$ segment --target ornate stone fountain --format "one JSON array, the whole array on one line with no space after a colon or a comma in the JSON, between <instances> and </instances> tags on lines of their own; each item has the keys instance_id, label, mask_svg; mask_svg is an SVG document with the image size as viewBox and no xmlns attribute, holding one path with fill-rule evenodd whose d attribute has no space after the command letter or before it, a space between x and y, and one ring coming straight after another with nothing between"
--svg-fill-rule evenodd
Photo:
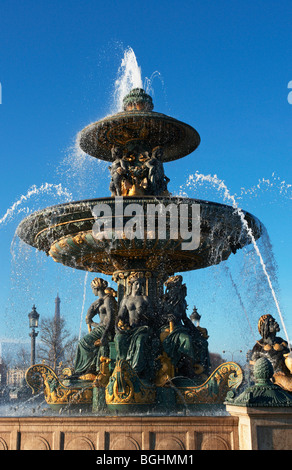
<instances>
[{"instance_id":1,"label":"ornate stone fountain","mask_svg":"<svg viewBox=\"0 0 292 470\"><path fill-rule=\"evenodd\" d=\"M93 292L98 298L89 309L86 319L89 333L79 342L74 370L65 370L61 377L45 365L34 365L27 372L27 382L35 392L44 387L47 402L54 408L85 405L95 412L122 412L163 410L168 412L203 404L224 403L227 392L237 389L242 381L242 369L233 362L223 364L211 374L208 347L208 332L188 318L186 300L187 288L180 273L203 268L219 263L249 243L250 239L239 213L229 206L201 200L172 196L168 187L169 180L164 172L164 163L182 158L195 150L200 142L200 136L192 127L171 117L153 111L152 98L141 89L134 89L124 99L124 110L90 125L83 129L80 136L80 148L91 156L110 162L111 181L110 186L111 196L63 204L35 212L22 221L18 228L18 236L27 243L51 256L55 261L74 268L110 276L117 284L117 290L110 289L105 280L97 277L91 282ZM252 214L241 211L256 240L261 236L261 223ZM92 320L98 314L101 321L97 324Z\"/></svg>"}]
</instances>

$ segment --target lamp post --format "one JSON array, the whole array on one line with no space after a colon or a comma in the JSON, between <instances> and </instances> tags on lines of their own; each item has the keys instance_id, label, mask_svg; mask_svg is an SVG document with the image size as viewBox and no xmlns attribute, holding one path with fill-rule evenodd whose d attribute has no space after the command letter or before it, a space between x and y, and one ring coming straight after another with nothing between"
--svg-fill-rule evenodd
<instances>
[{"instance_id":1,"label":"lamp post","mask_svg":"<svg viewBox=\"0 0 292 470\"><path fill-rule=\"evenodd\" d=\"M201 316L198 312L196 307L194 307L193 310L192 315L191 313L190 318L193 323L196 327L199 327Z\"/></svg>"},{"instance_id":2,"label":"lamp post","mask_svg":"<svg viewBox=\"0 0 292 470\"><path fill-rule=\"evenodd\" d=\"M224 354L228 352L232 355L232 363L233 361L233 357L236 352L242 353L242 350L239 350L231 351L224 350L222 351Z\"/></svg>"},{"instance_id":3,"label":"lamp post","mask_svg":"<svg viewBox=\"0 0 292 470\"><path fill-rule=\"evenodd\" d=\"M29 326L32 330L30 334L29 335L31 338L31 365L35 365L35 343L36 343L35 339L39 333L34 330L39 327L38 326L39 315L36 309L35 305L33 305L32 311L28 314L29 320Z\"/></svg>"}]
</instances>

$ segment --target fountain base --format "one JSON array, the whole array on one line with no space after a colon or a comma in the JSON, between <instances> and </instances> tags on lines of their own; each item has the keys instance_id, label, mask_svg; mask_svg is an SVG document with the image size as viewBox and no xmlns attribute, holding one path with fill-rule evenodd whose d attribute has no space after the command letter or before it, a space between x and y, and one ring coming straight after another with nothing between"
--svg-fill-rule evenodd
<instances>
[{"instance_id":1,"label":"fountain base","mask_svg":"<svg viewBox=\"0 0 292 470\"><path fill-rule=\"evenodd\" d=\"M210 407L209 413L204 406L203 413L193 416L189 415L163 416L158 415L114 416L62 416L0 417L0 450L80 450L103 451L100 455L106 455L104 451L119 451L117 455L122 456L124 451L132 450L138 452L134 454L135 460L141 451L152 451L153 459L160 451L174 451L178 456L181 451L183 457L187 452L197 450L290 450L292 446L292 407L284 408L274 407L252 408L233 406L228 405L224 413L219 413L218 407Z\"/></svg>"},{"instance_id":2,"label":"fountain base","mask_svg":"<svg viewBox=\"0 0 292 470\"><path fill-rule=\"evenodd\" d=\"M71 416L4 418L0 418L0 449L15 450L80 450L103 451L119 451L118 455L122 456L124 451L152 451L153 455L159 451L174 451L179 452L195 450L235 450L239 449L238 430L238 418L230 416L157 416L134 416ZM103 452L95 456L106 454Z\"/></svg>"}]
</instances>

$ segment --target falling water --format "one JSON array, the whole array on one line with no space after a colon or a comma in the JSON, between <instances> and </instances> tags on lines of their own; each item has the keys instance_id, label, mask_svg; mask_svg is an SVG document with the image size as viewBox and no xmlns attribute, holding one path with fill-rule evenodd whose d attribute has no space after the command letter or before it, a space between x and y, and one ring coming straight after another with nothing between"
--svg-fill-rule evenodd
<instances>
[{"instance_id":1,"label":"falling water","mask_svg":"<svg viewBox=\"0 0 292 470\"><path fill-rule=\"evenodd\" d=\"M43 391L38 394L31 397L25 400L18 400L14 403L10 402L5 403L5 399L0 405L0 417L14 417L27 416L31 417L31 415L40 416L47 414L53 414L52 410L48 409L47 403L44 398Z\"/></svg>"},{"instance_id":2,"label":"falling water","mask_svg":"<svg viewBox=\"0 0 292 470\"><path fill-rule=\"evenodd\" d=\"M64 156L56 170L62 181L65 181L67 186L74 189L74 197L81 200L96 197L105 190L108 190L110 174L108 171L108 162L92 157L85 153L80 147L80 142L81 132L78 132L73 141L66 151ZM114 107L108 113L113 114L122 111L123 97L135 87L143 88L143 84L141 68L138 64L136 56L132 48L128 47L125 51L118 72L115 82L112 102ZM146 77L144 81L144 88L147 94L154 96L153 82L158 77L164 87L164 83L160 72L156 71L151 74L150 78ZM102 174L102 178L96 176Z\"/></svg>"},{"instance_id":3,"label":"falling water","mask_svg":"<svg viewBox=\"0 0 292 470\"><path fill-rule=\"evenodd\" d=\"M254 339L256 341L253 329L250 323L248 314L246 309L239 291L236 284L234 280L231 272L229 268L225 263L224 265L224 269L226 272L226 273L230 279L231 283L239 301L241 307L244 313L250 329L252 335Z\"/></svg>"},{"instance_id":4,"label":"falling water","mask_svg":"<svg viewBox=\"0 0 292 470\"><path fill-rule=\"evenodd\" d=\"M9 326L10 334L14 334L15 329L17 329L17 322L11 321L15 312L21 308L23 301L18 306L19 297L23 296L27 302L28 298L35 297L37 291L36 287L32 292L28 292L33 279L36 283L36 280L42 270L38 264L34 271L29 263L30 261L29 257L32 250L30 247L20 240L16 234L15 227L20 214L28 215L33 211L40 208L35 206L43 206L43 200L45 196L58 201L67 202L73 201L71 192L60 184L44 183L38 186L34 184L10 206L0 218L0 228L3 236L5 236L5 230L8 226L9 233L12 229L10 248L10 272L5 272L6 267L2 266L2 270L1 275L10 277L10 293L8 297L7 307L3 306L5 313L2 324L2 335L4 335L5 327ZM21 339L18 332L15 336L16 341L21 344ZM5 257L8 251L3 244L4 252ZM39 259L38 252L36 252L35 260Z\"/></svg>"},{"instance_id":5,"label":"falling water","mask_svg":"<svg viewBox=\"0 0 292 470\"><path fill-rule=\"evenodd\" d=\"M27 215L31 212L31 208L24 206L33 196L37 196L45 194L53 195L55 197L62 197L63 202L65 197L66 202L72 201L72 195L67 188L62 188L61 184L44 183L38 187L34 185L23 195L7 209L4 215L0 219L0 227L6 225L7 223L12 221L15 216L21 213L25 213ZM14 249L16 240L19 240L15 232L12 238L12 241L10 246L10 250L12 257L12 261L15 262L16 258ZM22 246L24 245L22 242Z\"/></svg>"},{"instance_id":6,"label":"falling water","mask_svg":"<svg viewBox=\"0 0 292 470\"><path fill-rule=\"evenodd\" d=\"M199 181L212 183L219 191L223 191L224 200L225 199L229 200L232 204L232 206L241 218L242 225L250 238L256 253L259 259L262 268L269 286L275 305L279 315L288 344L289 344L289 340L288 335L286 328L281 310L273 287L270 276L268 272L262 256L255 239L254 235L245 218L244 213L238 206L235 197L231 195L225 183L217 177L217 175L212 176L200 174L196 171L195 175L189 175L186 185L188 188L195 184Z\"/></svg>"},{"instance_id":7,"label":"falling water","mask_svg":"<svg viewBox=\"0 0 292 470\"><path fill-rule=\"evenodd\" d=\"M276 201L278 198L278 196L281 196L282 200L288 200L286 201L292 200L292 184L288 183L273 172L270 178L264 178L264 177L259 180L257 184L250 188L241 188L240 194L237 195L237 199L241 199L243 197L249 196L254 199L258 197L262 193L271 193L269 194L275 193Z\"/></svg>"},{"instance_id":8,"label":"falling water","mask_svg":"<svg viewBox=\"0 0 292 470\"><path fill-rule=\"evenodd\" d=\"M144 88L146 93L152 96L154 96L153 82L155 78L159 78L162 84L163 85L164 85L164 81L162 76L160 72L158 71L154 71L150 77L151 78L145 77L144 84Z\"/></svg>"},{"instance_id":9,"label":"falling water","mask_svg":"<svg viewBox=\"0 0 292 470\"><path fill-rule=\"evenodd\" d=\"M82 327L83 318L85 303L86 295L86 291L88 276L88 272L86 272L84 280L83 300L82 305L80 320L79 334L78 339L79 340L81 339L81 335Z\"/></svg>"},{"instance_id":10,"label":"falling water","mask_svg":"<svg viewBox=\"0 0 292 470\"><path fill-rule=\"evenodd\" d=\"M60 162L56 170L56 172L60 178L61 181L64 181L67 186L74 189L74 198L79 200L97 197L99 192L103 191L102 184L109 185L109 181L108 162L92 157L85 153L80 147L80 142L81 132L78 132L70 146L66 150L65 156ZM100 174L104 174L101 179Z\"/></svg>"},{"instance_id":11,"label":"falling water","mask_svg":"<svg viewBox=\"0 0 292 470\"><path fill-rule=\"evenodd\" d=\"M0 225L4 224L8 221L12 219L14 215L24 211L28 212L28 208L24 209L25 208L19 208L22 204L26 202L33 196L42 194L46 193L49 194L53 194L57 196L64 196L68 202L72 200L72 195L67 189L63 189L60 183L59 185L49 183L45 183L38 187L34 185L30 188L26 194L21 196L18 201L15 202L5 213L0 220Z\"/></svg>"},{"instance_id":12,"label":"falling water","mask_svg":"<svg viewBox=\"0 0 292 470\"><path fill-rule=\"evenodd\" d=\"M282 315L270 277L255 239L245 220L243 212L238 206L236 200L247 194L254 197L258 191L264 191L272 185L280 189L280 193L286 197L291 199L291 186L273 175L273 181L262 178L256 186L249 190L242 188L241 193L236 197L231 195L227 187L224 182L217 178L217 176L203 175L197 173L188 177L187 187L191 187L192 184L208 182L213 183L217 190L224 192L224 198L228 199L241 218L243 226L247 231L250 237L256 253L258 257L269 286L287 338L288 338ZM129 47L125 51L115 84L115 100L116 112L121 110L123 97L132 89L137 87L143 88L142 74L133 49ZM80 192L84 187L84 177L88 188L88 176L92 173L96 186L96 167L93 172L88 171L88 165L104 164L103 162L91 158L82 151L79 146L79 136L78 134L73 147L70 151L70 158L65 162L68 167L68 175L74 182L74 188L76 191L76 178L80 178ZM29 212L29 208L23 206L32 196L46 193L55 195L65 197L68 202L72 200L72 195L66 188L64 189L59 185L46 183L38 187L34 186L29 189L28 192L12 205L0 219L0 226L4 225L20 212ZM82 306L81 313L79 333L79 340L81 336L81 327L83 319L86 297L86 287L89 273L86 273L84 278ZM150 79L146 78L144 84L145 91L149 94L155 94L152 87L153 81L157 76L161 79L160 73L156 71L151 75ZM242 308L248 320L246 309L231 273L227 267L227 273L238 297ZM80 176L83 172L84 176L82 180Z\"/></svg>"}]
</instances>

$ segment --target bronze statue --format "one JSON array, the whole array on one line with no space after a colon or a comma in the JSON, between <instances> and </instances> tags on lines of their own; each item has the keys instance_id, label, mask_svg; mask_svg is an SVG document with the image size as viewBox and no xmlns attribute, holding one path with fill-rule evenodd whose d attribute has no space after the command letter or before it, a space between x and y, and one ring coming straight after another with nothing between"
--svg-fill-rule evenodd
<instances>
[{"instance_id":1,"label":"bronze statue","mask_svg":"<svg viewBox=\"0 0 292 470\"><path fill-rule=\"evenodd\" d=\"M147 178L148 182L148 190L149 194L157 196L164 194L167 190L167 185L170 180L165 176L164 172L164 168L161 159L163 155L163 151L162 147L158 146L153 149L151 156L145 163L145 164L148 169L148 174Z\"/></svg>"},{"instance_id":2,"label":"bronze statue","mask_svg":"<svg viewBox=\"0 0 292 470\"><path fill-rule=\"evenodd\" d=\"M141 195L152 195L157 196L167 193L167 185L170 180L165 175L162 161L163 153L162 147L158 146L154 148L151 152L145 149L141 150L140 145L136 143L129 146L128 152L123 155L122 150L118 147L112 147L111 151L113 163L109 168L111 175L110 189L112 196Z\"/></svg>"},{"instance_id":3,"label":"bronze statue","mask_svg":"<svg viewBox=\"0 0 292 470\"><path fill-rule=\"evenodd\" d=\"M91 283L92 291L98 298L89 308L86 317L86 322L88 326L89 333L79 341L76 354L74 368L74 376L80 376L89 373L97 374L99 371L99 361L101 356L109 357L109 341L113 341L114 334L115 316L117 308L117 303L114 296L115 290L108 288L108 282L101 278L95 278ZM97 315L101 318L99 323L93 322L93 318Z\"/></svg>"},{"instance_id":4,"label":"bronze statue","mask_svg":"<svg viewBox=\"0 0 292 470\"><path fill-rule=\"evenodd\" d=\"M164 324L160 331L163 349L171 360L176 370L178 375L182 375L192 378L197 374L196 370L199 366L199 373L206 372L209 365L208 354L206 347L206 339L188 317L186 312L187 308L186 297L187 293L186 289L186 285L182 283L182 276L178 275L170 277L165 283L166 289L164 297L163 320Z\"/></svg>"},{"instance_id":5,"label":"bronze statue","mask_svg":"<svg viewBox=\"0 0 292 470\"><path fill-rule=\"evenodd\" d=\"M120 148L114 146L111 151L113 160L113 164L109 167L111 175L110 190L113 196L122 196L124 191L123 186L131 185L128 180L128 175L129 169L128 162L123 158L123 154Z\"/></svg>"},{"instance_id":6,"label":"bronze statue","mask_svg":"<svg viewBox=\"0 0 292 470\"><path fill-rule=\"evenodd\" d=\"M251 361L252 366L260 357L266 357L272 364L274 371L273 380L276 384L289 391L292 391L292 376L289 361L289 356L290 350L287 342L280 337L276 336L280 329L279 325L273 317L269 314L265 314L260 317L258 324L258 330L262 338L261 340L257 341L252 350Z\"/></svg>"},{"instance_id":7,"label":"bronze statue","mask_svg":"<svg viewBox=\"0 0 292 470\"><path fill-rule=\"evenodd\" d=\"M133 275L128 278L129 293L122 299L118 314L115 339L117 354L117 361L123 359L127 361L134 371L138 374L139 378L150 380L153 378L154 369L154 351L152 347L153 332L153 328L155 317L149 298L142 293L143 279Z\"/></svg>"}]
</instances>

